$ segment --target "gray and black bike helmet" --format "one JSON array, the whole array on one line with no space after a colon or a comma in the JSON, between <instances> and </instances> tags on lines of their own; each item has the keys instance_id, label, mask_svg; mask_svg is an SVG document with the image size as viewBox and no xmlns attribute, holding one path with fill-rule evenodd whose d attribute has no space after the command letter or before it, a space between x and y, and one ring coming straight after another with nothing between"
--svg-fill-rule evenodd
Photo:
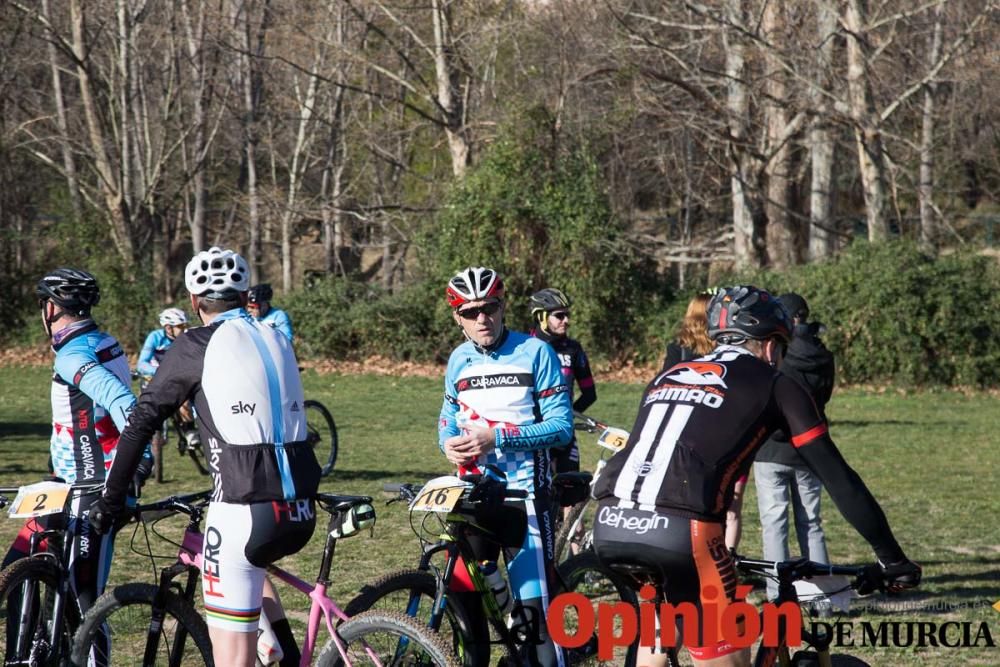
<instances>
[{"instance_id":1,"label":"gray and black bike helmet","mask_svg":"<svg viewBox=\"0 0 1000 667\"><path fill-rule=\"evenodd\" d=\"M89 272L82 270L70 268L57 268L40 279L36 286L36 294L41 302L50 301L60 307L64 312L74 316L86 316L90 314L91 309L100 302L100 291L96 278Z\"/></svg>"},{"instance_id":2,"label":"gray and black bike helmet","mask_svg":"<svg viewBox=\"0 0 1000 667\"><path fill-rule=\"evenodd\" d=\"M708 304L708 334L711 339L737 343L747 339L761 340L774 336L778 336L787 342L790 338L792 327L791 319L781 302L767 291L751 286L736 286L719 289Z\"/></svg>"}]
</instances>

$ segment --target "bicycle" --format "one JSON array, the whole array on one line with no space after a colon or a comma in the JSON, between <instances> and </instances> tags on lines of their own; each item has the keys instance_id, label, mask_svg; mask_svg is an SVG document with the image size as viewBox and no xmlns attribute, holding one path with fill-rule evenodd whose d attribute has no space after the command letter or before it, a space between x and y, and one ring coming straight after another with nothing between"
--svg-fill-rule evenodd
<instances>
[{"instance_id":1,"label":"bicycle","mask_svg":"<svg viewBox=\"0 0 1000 667\"><path fill-rule=\"evenodd\" d=\"M556 562L562 562L569 556L579 554L590 549L592 545L592 528L597 505L591 494L587 493L580 502L573 505L566 515L557 519L557 525L555 541ZM574 429L591 433L601 432L596 443L602 448L601 456L596 465L590 483L591 489L599 478L610 457L624 447L630 434L622 429L616 428L578 412L574 412Z\"/></svg>"},{"instance_id":2,"label":"bicycle","mask_svg":"<svg viewBox=\"0 0 1000 667\"><path fill-rule=\"evenodd\" d=\"M308 399L303 402L306 413L307 440L315 451L317 458L321 464L321 476L328 476L332 471L337 460L339 440L336 425L331 413L322 403L316 400ZM326 455L327 443L329 443L329 453Z\"/></svg>"},{"instance_id":3,"label":"bicycle","mask_svg":"<svg viewBox=\"0 0 1000 667\"><path fill-rule=\"evenodd\" d=\"M408 616L418 618L445 638L465 665L472 667L488 664L491 646L478 645L473 639L469 614L460 601L448 594L460 572L467 571L473 589L482 595L485 615L496 639L490 644L499 646L503 653L500 665L523 665L523 650L535 630L524 623L512 626L508 624L501 602L481 572L468 538L472 530L485 532L476 519L481 503L472 499L475 488L482 480L482 475L467 475L460 478L442 476L419 487L413 484L386 484L383 490L392 496L387 503L406 501L410 508L410 523L421 544L422 551L417 568L389 573L363 588L361 593L347 605L347 613L357 613L374 608L405 609ZM587 568L599 568L606 577L608 573L594 560L585 562L581 560L558 566L558 590L550 591L550 597L570 589L567 581L574 585L586 579ZM575 650L567 656L570 665L588 664L595 656L595 644ZM505 489L504 499L527 498L526 491ZM615 576L615 584L621 587L621 594L635 598L622 578ZM437 554L443 554L446 560L441 568L431 563ZM425 513L418 528L415 518L416 513Z\"/></svg>"},{"instance_id":4,"label":"bicycle","mask_svg":"<svg viewBox=\"0 0 1000 667\"><path fill-rule=\"evenodd\" d=\"M56 481L47 481L14 489L0 489L0 509L9 505L11 518L35 520L45 516L48 525L31 533L28 556L17 560L0 572L0 620L5 640L4 665L60 665L69 652L73 633L80 621L80 607L70 588L68 565L71 561L74 539L65 539L68 526L67 510L74 498L101 488L100 483L74 486ZM12 502L8 494L17 492Z\"/></svg>"},{"instance_id":5,"label":"bicycle","mask_svg":"<svg viewBox=\"0 0 1000 667\"><path fill-rule=\"evenodd\" d=\"M214 665L207 625L195 608L194 601L200 573L204 537L200 528L210 491L205 491L136 507L131 515L139 521L133 539L141 525L148 544L148 531L179 548L174 562L160 571L159 584L131 583L118 586L102 595L80 623L73 642L72 665L84 666L101 627L109 627L114 640L111 656L104 656L112 664L170 665L197 664ZM326 542L315 586L272 564L267 573L312 599L307 630L301 653L301 666L311 665L323 619L332 638L320 653L317 664L321 667L336 667L358 665L436 665L442 667L458 667L442 639L404 615L374 612L349 618L326 593L337 540L358 534L375 521L370 497L317 494L317 505L330 514ZM176 543L155 530L156 522L179 513L189 517L182 540ZM375 634L383 633L390 638L376 645Z\"/></svg>"},{"instance_id":6,"label":"bicycle","mask_svg":"<svg viewBox=\"0 0 1000 667\"><path fill-rule=\"evenodd\" d=\"M799 620L803 613L800 598L794 583L824 576L846 577L841 589L823 594L824 598L849 591L865 594L878 590L885 591L884 579L878 565L856 566L829 565L812 562L805 558L780 562L750 559L735 555L737 569L745 576L754 576L774 579L778 585L778 596L772 604L777 607L790 602L800 609ZM795 651L792 655L788 640L789 627L781 616L774 629L775 641L762 642L755 653L752 664L756 667L764 667L778 664L790 667L868 667L867 663L853 656L830 653L833 636L809 630L803 622L800 629L802 641L810 648ZM650 583L656 592L649 602L658 606L666 600L661 573L641 565L613 563L609 568L631 579L636 589ZM677 646L668 646L664 648L668 666L677 667L681 666ZM760 611L758 627L766 628L775 621L766 621L765 611ZM657 614L657 634L660 632Z\"/></svg>"}]
</instances>

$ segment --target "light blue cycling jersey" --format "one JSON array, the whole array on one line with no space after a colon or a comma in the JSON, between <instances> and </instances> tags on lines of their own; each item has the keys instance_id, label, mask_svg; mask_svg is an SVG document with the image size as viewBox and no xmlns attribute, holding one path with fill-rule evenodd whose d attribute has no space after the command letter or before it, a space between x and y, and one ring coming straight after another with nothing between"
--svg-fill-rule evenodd
<instances>
[{"instance_id":1,"label":"light blue cycling jersey","mask_svg":"<svg viewBox=\"0 0 1000 667\"><path fill-rule=\"evenodd\" d=\"M494 428L496 439L496 449L482 457L478 465L495 464L506 474L508 486L530 492L548 487L551 477L547 448L567 445L573 436L570 396L557 355L549 345L524 333L505 330L500 343L489 353L468 341L455 349L449 360L445 377L445 394L439 422L439 445L473 423Z\"/></svg>"},{"instance_id":2,"label":"light blue cycling jersey","mask_svg":"<svg viewBox=\"0 0 1000 667\"><path fill-rule=\"evenodd\" d=\"M128 360L116 338L100 331L92 320L86 320L60 331L53 349L56 353L51 389L53 424L50 449L55 474L67 482L91 483L104 481L106 470L111 464L120 434L136 401L129 386L130 376Z\"/></svg>"},{"instance_id":3,"label":"light blue cycling jersey","mask_svg":"<svg viewBox=\"0 0 1000 667\"><path fill-rule=\"evenodd\" d=\"M150 376L154 375L164 355L174 341L168 337L164 329L160 328L150 332L145 341L139 356L136 369L138 373L146 376Z\"/></svg>"},{"instance_id":4,"label":"light blue cycling jersey","mask_svg":"<svg viewBox=\"0 0 1000 667\"><path fill-rule=\"evenodd\" d=\"M285 311L271 307L266 315L260 318L259 321L277 330L286 336L289 341L293 340L293 335L290 318Z\"/></svg>"}]
</instances>

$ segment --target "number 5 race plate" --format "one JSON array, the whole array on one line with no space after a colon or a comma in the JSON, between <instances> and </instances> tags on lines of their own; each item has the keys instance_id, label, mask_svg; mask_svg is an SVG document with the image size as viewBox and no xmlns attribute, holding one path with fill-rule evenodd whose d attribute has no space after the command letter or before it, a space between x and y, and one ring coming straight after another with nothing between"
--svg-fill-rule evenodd
<instances>
[{"instance_id":1,"label":"number 5 race plate","mask_svg":"<svg viewBox=\"0 0 1000 667\"><path fill-rule=\"evenodd\" d=\"M40 482L27 486L21 487L10 507L9 514L10 518L25 518L38 517L62 512L71 488L68 484L56 482Z\"/></svg>"},{"instance_id":2,"label":"number 5 race plate","mask_svg":"<svg viewBox=\"0 0 1000 667\"><path fill-rule=\"evenodd\" d=\"M599 445L614 452L617 452L624 448L627 443L629 436L629 432L619 428L609 427L602 434L598 440Z\"/></svg>"},{"instance_id":3,"label":"number 5 race plate","mask_svg":"<svg viewBox=\"0 0 1000 667\"><path fill-rule=\"evenodd\" d=\"M464 491L470 485L455 476L443 476L431 480L424 485L410 505L410 510L437 512L450 512L458 502Z\"/></svg>"}]
</instances>

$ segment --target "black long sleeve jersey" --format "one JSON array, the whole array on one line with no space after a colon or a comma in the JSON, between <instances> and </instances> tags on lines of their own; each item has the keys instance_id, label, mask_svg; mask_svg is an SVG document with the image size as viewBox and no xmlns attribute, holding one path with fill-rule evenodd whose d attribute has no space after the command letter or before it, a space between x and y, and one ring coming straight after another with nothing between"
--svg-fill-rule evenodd
<instances>
[{"instance_id":1,"label":"black long sleeve jersey","mask_svg":"<svg viewBox=\"0 0 1000 667\"><path fill-rule=\"evenodd\" d=\"M627 446L610 459L593 492L596 498L618 497L621 505L659 511L694 519L722 522L731 501L734 481L748 472L756 451L773 431L780 428L790 435L790 442L822 481L842 514L873 547L882 562L896 562L904 557L880 507L856 472L846 463L829 436L827 426L805 388L739 346L720 346L706 356L676 365L659 373L646 388Z\"/></svg>"}]
</instances>

